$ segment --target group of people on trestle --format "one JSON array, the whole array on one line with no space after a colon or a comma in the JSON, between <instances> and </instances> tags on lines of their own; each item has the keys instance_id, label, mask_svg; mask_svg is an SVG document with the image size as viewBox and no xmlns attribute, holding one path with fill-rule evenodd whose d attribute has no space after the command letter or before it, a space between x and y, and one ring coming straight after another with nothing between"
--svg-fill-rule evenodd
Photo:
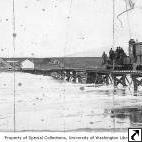
<instances>
[{"instance_id":1,"label":"group of people on trestle","mask_svg":"<svg viewBox=\"0 0 142 142\"><path fill-rule=\"evenodd\" d=\"M104 51L103 53L102 58L102 62L103 66L104 64L108 64L113 65L113 63L117 64L118 65L122 65L124 62L124 58L127 56L123 49L124 48L118 47L117 46L116 50L114 50L111 48L109 52L109 56L107 56L107 55Z\"/></svg>"}]
</instances>

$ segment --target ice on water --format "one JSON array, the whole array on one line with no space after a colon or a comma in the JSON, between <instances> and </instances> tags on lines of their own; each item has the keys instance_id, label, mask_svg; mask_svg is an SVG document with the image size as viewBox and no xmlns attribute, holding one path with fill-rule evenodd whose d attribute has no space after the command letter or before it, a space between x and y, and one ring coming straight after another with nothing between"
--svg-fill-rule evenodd
<instances>
[{"instance_id":1,"label":"ice on water","mask_svg":"<svg viewBox=\"0 0 142 142\"><path fill-rule=\"evenodd\" d=\"M86 86L86 84L76 84L70 83L63 81L56 80L51 77L47 76L37 75L25 73L15 73L15 79L14 77L14 73L1 73L0 76L1 80L0 85L0 131L13 131L14 125L14 95L15 97L15 107L16 105L15 113L16 131L32 130L39 131L37 130L58 131L74 131L83 130L81 131L100 129L108 129L127 128L133 125L141 124L142 121L133 117L137 115L138 117L142 114L140 108L137 113L137 111L129 111L129 107L134 110L136 107L141 108L142 100L142 96L133 96L130 88L123 88L114 90L113 86L105 86L94 89L88 91L79 89L82 87Z\"/></svg>"}]
</instances>

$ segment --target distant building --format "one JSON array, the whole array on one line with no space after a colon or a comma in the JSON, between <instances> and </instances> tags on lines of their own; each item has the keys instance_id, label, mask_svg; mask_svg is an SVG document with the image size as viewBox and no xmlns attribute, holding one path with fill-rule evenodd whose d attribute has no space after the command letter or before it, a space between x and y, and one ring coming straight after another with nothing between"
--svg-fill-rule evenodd
<instances>
[{"instance_id":1,"label":"distant building","mask_svg":"<svg viewBox=\"0 0 142 142\"><path fill-rule=\"evenodd\" d=\"M12 70L13 68L8 62L1 58L0 59L0 69L3 69L1 68L5 69Z\"/></svg>"},{"instance_id":2,"label":"distant building","mask_svg":"<svg viewBox=\"0 0 142 142\"><path fill-rule=\"evenodd\" d=\"M27 59L21 62L21 68L24 69L34 69L34 63L31 61Z\"/></svg>"}]
</instances>

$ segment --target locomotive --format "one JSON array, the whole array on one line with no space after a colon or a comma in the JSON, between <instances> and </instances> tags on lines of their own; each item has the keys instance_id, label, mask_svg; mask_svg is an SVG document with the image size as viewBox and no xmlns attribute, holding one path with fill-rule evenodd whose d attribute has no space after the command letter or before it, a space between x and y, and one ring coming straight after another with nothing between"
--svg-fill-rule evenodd
<instances>
[{"instance_id":1,"label":"locomotive","mask_svg":"<svg viewBox=\"0 0 142 142\"><path fill-rule=\"evenodd\" d=\"M142 70L142 42L135 41L134 39L130 39L129 42L128 51L128 55L126 55L123 49L119 47L117 47L116 51L111 52L112 48L109 53L109 57L106 63L107 64L106 67L107 69L111 69L114 68L114 70ZM123 51L119 54L119 50ZM113 57L112 53L113 55L114 53L114 59ZM112 63L113 61L114 63L114 64Z\"/></svg>"}]
</instances>

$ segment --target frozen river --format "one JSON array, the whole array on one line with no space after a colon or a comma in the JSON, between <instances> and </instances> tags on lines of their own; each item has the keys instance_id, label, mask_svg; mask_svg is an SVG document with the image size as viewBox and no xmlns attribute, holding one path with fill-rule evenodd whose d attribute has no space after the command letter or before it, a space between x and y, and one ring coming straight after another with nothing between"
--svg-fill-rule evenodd
<instances>
[{"instance_id":1,"label":"frozen river","mask_svg":"<svg viewBox=\"0 0 142 142\"><path fill-rule=\"evenodd\" d=\"M142 102L142 96L132 96L130 91L123 89L116 91L114 96L114 90L110 89L102 89L90 91L84 91L79 88L84 85L78 84L66 83L66 82L54 80L54 79L48 76L36 75L25 73L15 73L15 84L14 81L14 73L0 73L0 78L0 131L14 131L14 116L15 118L15 127L16 131L41 131L39 130L46 131L86 131L105 130L124 129L129 127L142 126L142 112L141 108ZM14 95L15 97L15 114L14 111Z\"/></svg>"}]
</instances>

